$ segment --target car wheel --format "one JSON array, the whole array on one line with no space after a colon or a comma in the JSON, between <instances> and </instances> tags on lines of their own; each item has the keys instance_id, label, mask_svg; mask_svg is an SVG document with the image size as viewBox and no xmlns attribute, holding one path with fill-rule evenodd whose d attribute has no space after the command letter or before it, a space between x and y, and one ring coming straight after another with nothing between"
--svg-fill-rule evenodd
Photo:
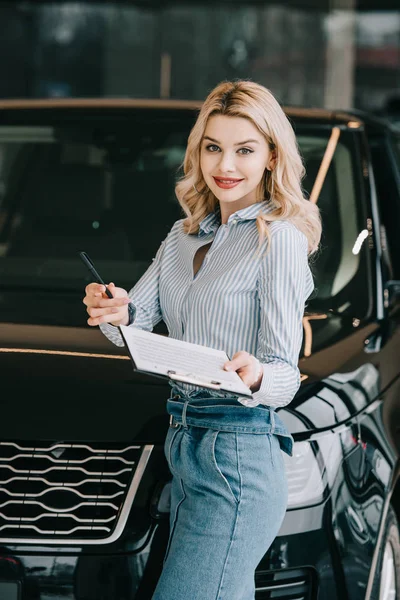
<instances>
[{"instance_id":1,"label":"car wheel","mask_svg":"<svg viewBox=\"0 0 400 600\"><path fill-rule=\"evenodd\" d=\"M400 597L400 538L399 527L395 512L392 507L389 507L384 534L379 554L371 596L371 600L395 600Z\"/></svg>"}]
</instances>

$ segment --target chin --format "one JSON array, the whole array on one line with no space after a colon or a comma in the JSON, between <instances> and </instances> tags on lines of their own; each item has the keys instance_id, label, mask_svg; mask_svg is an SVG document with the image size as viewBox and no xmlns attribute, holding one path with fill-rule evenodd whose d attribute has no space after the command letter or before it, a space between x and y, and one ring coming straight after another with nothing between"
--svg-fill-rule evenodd
<instances>
[{"instance_id":1,"label":"chin","mask_svg":"<svg viewBox=\"0 0 400 600\"><path fill-rule=\"evenodd\" d=\"M242 201L245 198L247 194L239 193L235 190L222 190L219 188L216 190L211 189L211 190L217 199L223 202L229 202L229 203Z\"/></svg>"}]
</instances>

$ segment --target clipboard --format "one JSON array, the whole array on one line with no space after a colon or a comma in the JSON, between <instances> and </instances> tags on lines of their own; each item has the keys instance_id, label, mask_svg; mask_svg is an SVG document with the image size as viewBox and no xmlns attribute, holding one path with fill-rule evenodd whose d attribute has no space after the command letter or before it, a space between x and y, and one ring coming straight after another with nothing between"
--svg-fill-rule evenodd
<instances>
[{"instance_id":1,"label":"clipboard","mask_svg":"<svg viewBox=\"0 0 400 600\"><path fill-rule=\"evenodd\" d=\"M134 370L138 372L165 379L220 391L230 392L234 395L252 397L252 393L249 387L244 383L236 372L223 370L223 364L229 360L227 354L223 351L153 333L131 326L120 325L119 329L132 361Z\"/></svg>"}]
</instances>

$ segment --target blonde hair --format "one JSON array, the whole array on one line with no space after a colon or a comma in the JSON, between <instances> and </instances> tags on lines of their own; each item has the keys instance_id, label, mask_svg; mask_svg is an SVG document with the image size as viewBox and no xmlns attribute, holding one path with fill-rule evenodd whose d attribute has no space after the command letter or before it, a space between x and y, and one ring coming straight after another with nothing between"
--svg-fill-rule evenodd
<instances>
[{"instance_id":1,"label":"blonde hair","mask_svg":"<svg viewBox=\"0 0 400 600\"><path fill-rule=\"evenodd\" d=\"M261 183L260 202L271 199L275 208L267 214L259 214L255 222L259 233L259 248L265 239L270 237L268 222L280 220L289 220L308 237L308 254L314 253L318 248L321 235L321 221L318 207L304 197L301 184L305 171L298 147L294 131L287 117L279 104L270 91L260 84L247 80L223 81L213 89L204 102L189 136L183 166L184 176L176 183L175 191L179 202L187 217L184 221L184 232L193 234L198 232L200 223L208 214L216 209L218 201L204 181L200 166L200 151L202 141L208 120L211 116L220 115L245 118L252 122L265 137L271 150L276 152L276 167L271 171L266 171Z\"/></svg>"}]
</instances>

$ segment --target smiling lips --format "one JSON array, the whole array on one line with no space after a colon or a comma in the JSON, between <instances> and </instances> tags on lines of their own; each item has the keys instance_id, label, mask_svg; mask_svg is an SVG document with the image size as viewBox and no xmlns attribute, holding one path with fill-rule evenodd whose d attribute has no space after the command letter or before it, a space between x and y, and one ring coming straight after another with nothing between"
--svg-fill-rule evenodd
<instances>
[{"instance_id":1,"label":"smiling lips","mask_svg":"<svg viewBox=\"0 0 400 600\"><path fill-rule=\"evenodd\" d=\"M244 179L241 179L213 177L215 181L215 182L218 186L219 187L223 189L230 189L237 186Z\"/></svg>"}]
</instances>

